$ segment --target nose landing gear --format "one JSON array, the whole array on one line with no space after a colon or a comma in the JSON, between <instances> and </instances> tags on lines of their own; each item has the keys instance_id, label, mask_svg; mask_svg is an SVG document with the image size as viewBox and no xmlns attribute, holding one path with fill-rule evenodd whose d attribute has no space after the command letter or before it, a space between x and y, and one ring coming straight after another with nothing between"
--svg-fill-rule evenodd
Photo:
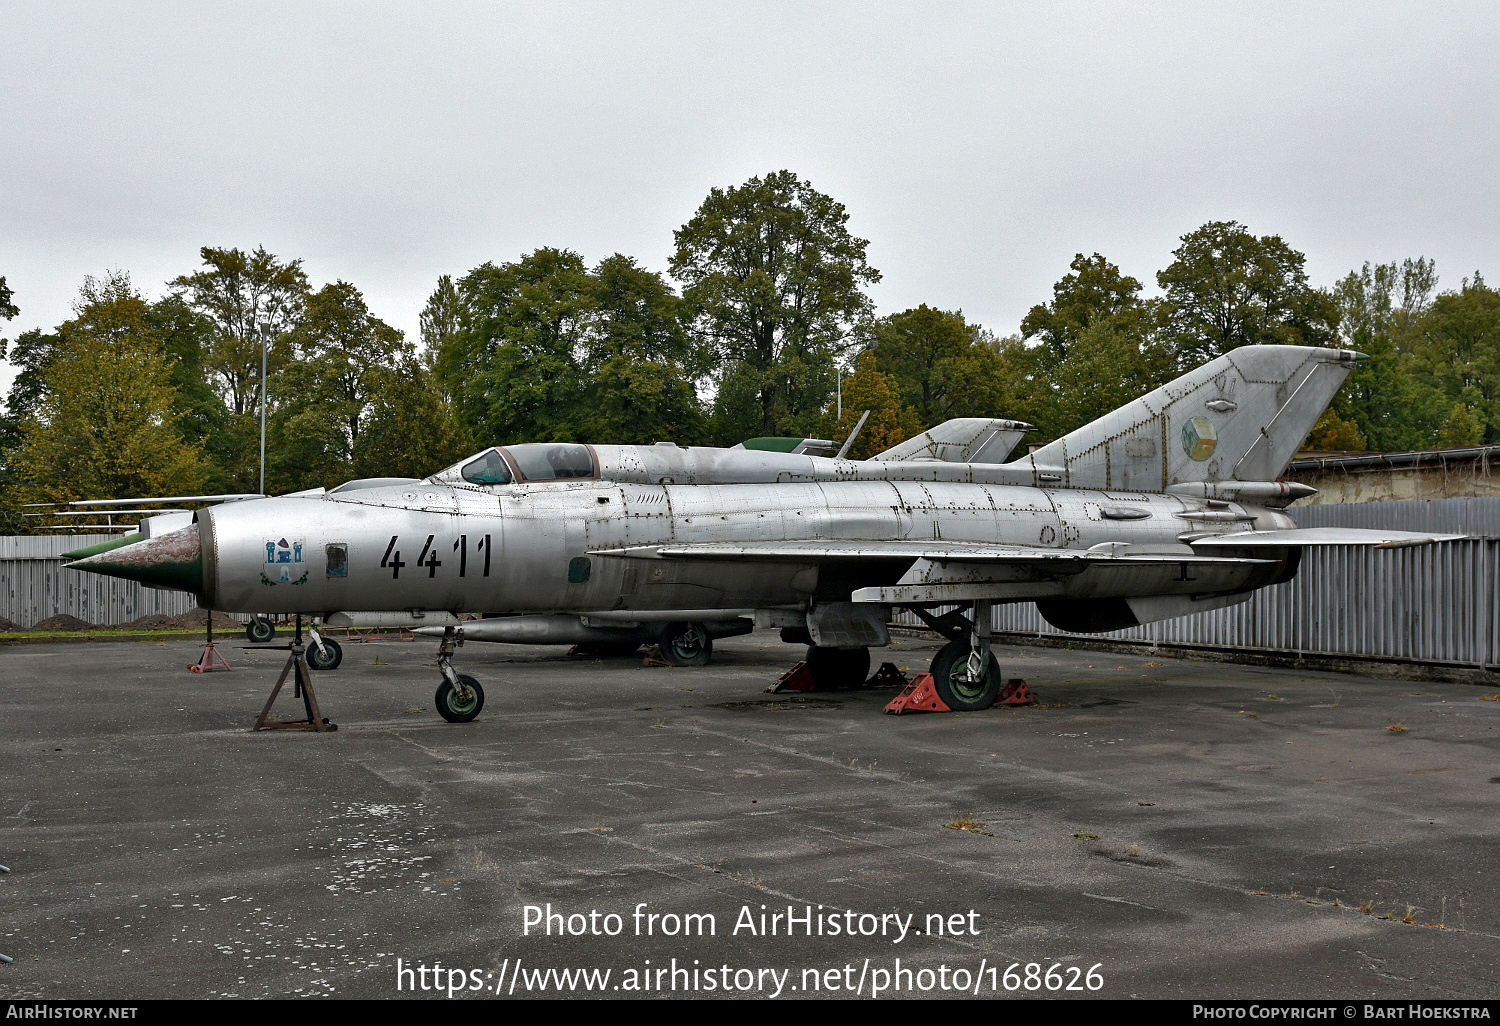
<instances>
[{"instance_id":1,"label":"nose landing gear","mask_svg":"<svg viewBox=\"0 0 1500 1026\"><path fill-rule=\"evenodd\" d=\"M484 705L484 692L476 679L471 676L457 674L451 664L451 656L455 648L463 642L452 627L447 627L437 655L437 663L443 678L434 696L435 707L441 716L449 722L456 723L472 721L478 715Z\"/></svg>"}]
</instances>

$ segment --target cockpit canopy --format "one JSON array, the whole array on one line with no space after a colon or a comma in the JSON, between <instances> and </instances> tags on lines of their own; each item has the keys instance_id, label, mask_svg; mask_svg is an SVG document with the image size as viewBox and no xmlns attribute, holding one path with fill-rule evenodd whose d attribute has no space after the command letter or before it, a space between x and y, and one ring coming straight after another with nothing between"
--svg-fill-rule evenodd
<instances>
[{"instance_id":1,"label":"cockpit canopy","mask_svg":"<svg viewBox=\"0 0 1500 1026\"><path fill-rule=\"evenodd\" d=\"M477 458L463 465L461 469L462 479L470 483L483 485L511 483L512 479L511 471L497 449L491 449L486 451Z\"/></svg>"},{"instance_id":2,"label":"cockpit canopy","mask_svg":"<svg viewBox=\"0 0 1500 1026\"><path fill-rule=\"evenodd\" d=\"M590 479L598 476L598 464L590 446L571 443L527 443L513 446L492 448L443 472L437 477L450 477L456 475L468 483L479 485L507 484L517 480L531 482L570 479Z\"/></svg>"}]
</instances>

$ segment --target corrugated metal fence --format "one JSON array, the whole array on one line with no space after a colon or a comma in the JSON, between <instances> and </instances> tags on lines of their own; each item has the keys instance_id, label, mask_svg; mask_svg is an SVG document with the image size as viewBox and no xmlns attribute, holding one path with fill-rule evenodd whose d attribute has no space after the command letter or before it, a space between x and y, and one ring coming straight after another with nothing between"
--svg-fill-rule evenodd
<instances>
[{"instance_id":1,"label":"corrugated metal fence","mask_svg":"<svg viewBox=\"0 0 1500 1026\"><path fill-rule=\"evenodd\" d=\"M1002 631L1084 639L1109 639L1284 654L1366 658L1476 667L1500 667L1500 498L1453 499L1307 506L1288 510L1302 527L1363 527L1468 534L1472 540L1384 551L1355 545L1308 548L1296 580L1257 591L1247 603L1102 635L1069 635L1044 622L1031 602L995 606L995 628ZM902 612L897 622L919 625L915 618Z\"/></svg>"},{"instance_id":2,"label":"corrugated metal fence","mask_svg":"<svg viewBox=\"0 0 1500 1026\"><path fill-rule=\"evenodd\" d=\"M133 582L63 569L62 553L111 539L113 535L0 536L0 616L24 628L58 614L69 614L92 624L109 625L127 623L147 614L177 615L197 608L193 596L180 592L153 590Z\"/></svg>"}]
</instances>

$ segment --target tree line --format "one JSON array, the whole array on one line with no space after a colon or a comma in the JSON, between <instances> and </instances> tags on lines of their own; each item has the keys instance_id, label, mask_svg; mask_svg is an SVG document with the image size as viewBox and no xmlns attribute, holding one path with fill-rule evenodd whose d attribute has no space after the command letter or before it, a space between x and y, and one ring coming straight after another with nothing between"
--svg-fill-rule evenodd
<instances>
[{"instance_id":1,"label":"tree line","mask_svg":"<svg viewBox=\"0 0 1500 1026\"><path fill-rule=\"evenodd\" d=\"M440 279L420 316L420 339L410 340L370 311L358 287L341 279L314 289L299 259L233 248L202 248L199 267L174 278L151 300L120 270L84 280L69 321L0 342L17 372L0 417L0 472L8 531L19 530L18 504L79 498L258 491L262 360L266 378L266 492L281 493L373 476L423 477L486 445L541 440L730 445L754 436L818 436L842 442L864 409L872 412L850 455L865 457L950 417L1001 416L1033 422L1037 443L1056 438L1221 353L1248 344L1338 345L1368 353L1307 441L1314 448L1393 451L1500 441L1500 297L1478 274L1443 292L1431 259L1365 265L1324 289L1308 281L1304 256L1275 235L1258 236L1237 222L1212 222L1187 233L1156 280L1157 297L1099 253L1077 256L1046 300L1003 337L955 312L924 305L878 317L867 290L880 280L842 205L787 170L714 190L679 230L665 274L618 253L592 264L577 252L551 247ZM0 322L17 316L16 298L0 276Z\"/></svg>"}]
</instances>

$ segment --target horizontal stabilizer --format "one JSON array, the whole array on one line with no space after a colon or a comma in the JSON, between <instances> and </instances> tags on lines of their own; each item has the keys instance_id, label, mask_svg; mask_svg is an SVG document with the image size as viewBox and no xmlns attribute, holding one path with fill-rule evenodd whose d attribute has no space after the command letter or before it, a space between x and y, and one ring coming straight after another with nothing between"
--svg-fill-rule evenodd
<instances>
[{"instance_id":1,"label":"horizontal stabilizer","mask_svg":"<svg viewBox=\"0 0 1500 1026\"><path fill-rule=\"evenodd\" d=\"M870 461L930 460L943 462L1000 464L1004 462L1019 440L1029 431L1034 430L1032 425L1012 420L981 418L960 418L946 421L889 449L870 457Z\"/></svg>"},{"instance_id":2,"label":"horizontal stabilizer","mask_svg":"<svg viewBox=\"0 0 1500 1026\"><path fill-rule=\"evenodd\" d=\"M1188 543L1196 548L1211 547L1285 547L1347 545L1370 545L1379 548L1392 548L1431 544L1464 539L1466 535L1436 534L1403 531L1334 527L1321 527L1222 534L1192 539Z\"/></svg>"}]
</instances>

